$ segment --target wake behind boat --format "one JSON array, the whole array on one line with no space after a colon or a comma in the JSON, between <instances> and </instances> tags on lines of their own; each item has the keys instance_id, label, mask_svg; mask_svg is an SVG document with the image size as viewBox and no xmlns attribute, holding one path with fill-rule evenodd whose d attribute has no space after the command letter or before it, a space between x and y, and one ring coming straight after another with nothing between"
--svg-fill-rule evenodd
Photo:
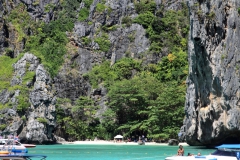
<instances>
[{"instance_id":1,"label":"wake behind boat","mask_svg":"<svg viewBox=\"0 0 240 160\"><path fill-rule=\"evenodd\" d=\"M226 144L216 147L218 149L210 155L202 156L174 156L165 158L165 160L240 160L240 144Z\"/></svg>"}]
</instances>

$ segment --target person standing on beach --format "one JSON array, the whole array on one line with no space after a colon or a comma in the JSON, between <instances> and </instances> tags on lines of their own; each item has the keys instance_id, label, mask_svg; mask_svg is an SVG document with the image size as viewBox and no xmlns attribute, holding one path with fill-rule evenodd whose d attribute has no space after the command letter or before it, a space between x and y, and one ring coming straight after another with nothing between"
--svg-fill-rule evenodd
<instances>
[{"instance_id":1,"label":"person standing on beach","mask_svg":"<svg viewBox=\"0 0 240 160\"><path fill-rule=\"evenodd\" d=\"M184 154L184 150L182 145L180 145L177 153L178 156L183 156Z\"/></svg>"},{"instance_id":2,"label":"person standing on beach","mask_svg":"<svg viewBox=\"0 0 240 160\"><path fill-rule=\"evenodd\" d=\"M142 143L145 143L145 138L143 134L142 137Z\"/></svg>"}]
</instances>

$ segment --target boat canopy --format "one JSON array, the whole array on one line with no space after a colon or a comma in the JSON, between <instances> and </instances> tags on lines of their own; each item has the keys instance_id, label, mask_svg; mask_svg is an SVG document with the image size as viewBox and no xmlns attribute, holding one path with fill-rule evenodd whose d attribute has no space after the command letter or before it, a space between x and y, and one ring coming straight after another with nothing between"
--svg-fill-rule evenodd
<instances>
[{"instance_id":1,"label":"boat canopy","mask_svg":"<svg viewBox=\"0 0 240 160\"><path fill-rule=\"evenodd\" d=\"M240 144L225 144L218 146L215 148L222 149L220 148L233 149L240 149Z\"/></svg>"}]
</instances>

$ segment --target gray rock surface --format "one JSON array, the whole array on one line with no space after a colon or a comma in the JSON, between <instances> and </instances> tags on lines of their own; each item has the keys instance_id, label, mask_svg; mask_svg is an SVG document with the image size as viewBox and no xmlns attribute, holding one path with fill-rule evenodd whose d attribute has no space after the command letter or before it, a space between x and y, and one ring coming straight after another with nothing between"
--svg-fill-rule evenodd
<instances>
[{"instance_id":1,"label":"gray rock surface","mask_svg":"<svg viewBox=\"0 0 240 160\"><path fill-rule=\"evenodd\" d=\"M54 10L54 9L58 7L59 0L38 0L40 1L32 0L21 0L27 7L27 9L30 15L34 20L39 21L37 20L42 20L48 23L51 21L54 16L53 14Z\"/></svg>"},{"instance_id":2,"label":"gray rock surface","mask_svg":"<svg viewBox=\"0 0 240 160\"><path fill-rule=\"evenodd\" d=\"M24 76L25 76L27 71L35 71L37 67L39 64L39 59L35 56L34 55L29 53L25 53L23 57L16 63L13 66L13 67L15 71L15 73L12 79L11 84L12 86L17 85L22 83L22 80Z\"/></svg>"},{"instance_id":3,"label":"gray rock surface","mask_svg":"<svg viewBox=\"0 0 240 160\"><path fill-rule=\"evenodd\" d=\"M176 139L171 139L168 141L168 145L173 146L177 146L179 143L180 142Z\"/></svg>"},{"instance_id":4,"label":"gray rock surface","mask_svg":"<svg viewBox=\"0 0 240 160\"><path fill-rule=\"evenodd\" d=\"M239 89L240 85L239 80L239 73L240 58L238 53L240 49L240 20L238 10L240 6L240 1L236 0L228 0L224 1L220 0L210 1L202 1L194 0L188 2L190 13L191 26L188 46L189 48L189 76L187 80L187 90L185 110L186 114L184 125L181 130L184 133L187 143L191 145L214 145L222 143L240 143L239 133L240 134L239 118L240 114L239 109L239 97L240 99Z\"/></svg>"},{"instance_id":5,"label":"gray rock surface","mask_svg":"<svg viewBox=\"0 0 240 160\"><path fill-rule=\"evenodd\" d=\"M141 25L137 24L133 24L128 28L129 27L123 28L121 28L116 31L112 32L110 35L110 40L112 43L112 53L111 57L112 63L110 64L113 64L118 60L126 56L128 56L134 58L139 58L141 54L148 50L150 43L148 39L146 38L145 34L145 30Z\"/></svg>"},{"instance_id":6,"label":"gray rock surface","mask_svg":"<svg viewBox=\"0 0 240 160\"><path fill-rule=\"evenodd\" d=\"M51 78L49 76L47 72L42 65L39 65L36 70L36 80L34 84L34 88L31 92L30 94L30 98L31 106L29 107L28 120L26 126L26 139L30 141L42 143L47 143L55 141L53 134L52 135L53 131L56 121L55 105L56 101L54 96L52 92L51 82ZM47 123L42 123L42 122L38 120L40 118L45 119Z\"/></svg>"},{"instance_id":7,"label":"gray rock surface","mask_svg":"<svg viewBox=\"0 0 240 160\"><path fill-rule=\"evenodd\" d=\"M0 1L0 26L2 26L0 29L0 56L2 52L3 54L4 48L5 46L6 48L6 40L5 38L7 37L6 32L6 28L3 17L4 15L4 10L3 3L4 2Z\"/></svg>"},{"instance_id":8,"label":"gray rock surface","mask_svg":"<svg viewBox=\"0 0 240 160\"><path fill-rule=\"evenodd\" d=\"M55 109L55 99L51 86L52 82L47 72L41 64L39 64L39 59L31 53L25 53L23 57L16 62L13 66L14 70L14 74L11 83L12 86L23 85L23 79L27 72L31 71L36 73L35 77L31 81L31 83L27 83L29 88L29 96L30 106L24 106L28 109L23 113L17 112L18 102L18 98L22 93L22 89L13 91L3 90L0 94L0 102L3 104L10 103L13 105L12 108L2 110L0 113L4 115L1 121L1 124L7 124L7 127L3 130L1 134L6 135L12 134L13 135L19 135L20 139L25 141L37 143L52 143L56 140L52 134L56 122ZM45 119L46 123L38 120L40 118ZM32 83L34 85L28 85ZM8 125L10 121L11 125ZM12 119L11 121L8 120Z\"/></svg>"}]
</instances>

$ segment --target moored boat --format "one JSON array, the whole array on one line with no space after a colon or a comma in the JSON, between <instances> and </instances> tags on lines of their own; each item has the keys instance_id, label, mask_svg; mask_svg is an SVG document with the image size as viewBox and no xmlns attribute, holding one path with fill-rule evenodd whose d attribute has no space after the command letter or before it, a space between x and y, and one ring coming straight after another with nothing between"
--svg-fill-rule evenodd
<instances>
[{"instance_id":1,"label":"moored boat","mask_svg":"<svg viewBox=\"0 0 240 160\"><path fill-rule=\"evenodd\" d=\"M14 139L0 139L0 160L31 160L33 158L40 158L41 160L45 160L47 156L43 155L41 155L27 154L28 150L26 149L29 148L36 147L36 145L30 144L21 144L18 140Z\"/></svg>"},{"instance_id":2,"label":"moored boat","mask_svg":"<svg viewBox=\"0 0 240 160\"><path fill-rule=\"evenodd\" d=\"M226 144L216 147L218 149L210 155L202 156L178 156L166 157L165 160L240 160L240 144Z\"/></svg>"},{"instance_id":3,"label":"moored boat","mask_svg":"<svg viewBox=\"0 0 240 160\"><path fill-rule=\"evenodd\" d=\"M5 151L17 153L27 153L28 151L25 146L21 144L18 140L10 139L0 139L0 151L4 151L3 152Z\"/></svg>"}]
</instances>

